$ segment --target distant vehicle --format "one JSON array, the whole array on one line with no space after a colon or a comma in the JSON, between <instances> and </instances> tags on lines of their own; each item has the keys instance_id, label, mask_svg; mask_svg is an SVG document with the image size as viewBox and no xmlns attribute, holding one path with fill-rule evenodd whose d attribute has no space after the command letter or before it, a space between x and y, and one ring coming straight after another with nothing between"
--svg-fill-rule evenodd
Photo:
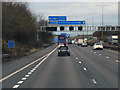
<instances>
[{"instance_id":1,"label":"distant vehicle","mask_svg":"<svg viewBox=\"0 0 120 90\"><path fill-rule=\"evenodd\" d=\"M70 39L68 39L68 44L72 44L72 40Z\"/></svg>"},{"instance_id":2,"label":"distant vehicle","mask_svg":"<svg viewBox=\"0 0 120 90\"><path fill-rule=\"evenodd\" d=\"M108 43L111 44L118 44L118 36L117 35L115 36L109 36L108 39Z\"/></svg>"},{"instance_id":3,"label":"distant vehicle","mask_svg":"<svg viewBox=\"0 0 120 90\"><path fill-rule=\"evenodd\" d=\"M84 42L83 39L78 39L77 43L79 47L79 45L80 45Z\"/></svg>"},{"instance_id":4,"label":"distant vehicle","mask_svg":"<svg viewBox=\"0 0 120 90\"><path fill-rule=\"evenodd\" d=\"M58 47L64 46L66 46L62 43L59 43L57 47L60 48Z\"/></svg>"},{"instance_id":5,"label":"distant vehicle","mask_svg":"<svg viewBox=\"0 0 120 90\"><path fill-rule=\"evenodd\" d=\"M72 44L74 44L74 42L76 41L72 40Z\"/></svg>"},{"instance_id":6,"label":"distant vehicle","mask_svg":"<svg viewBox=\"0 0 120 90\"><path fill-rule=\"evenodd\" d=\"M84 38L84 42L87 42L87 38Z\"/></svg>"},{"instance_id":7,"label":"distant vehicle","mask_svg":"<svg viewBox=\"0 0 120 90\"><path fill-rule=\"evenodd\" d=\"M78 44L77 40L76 42L75 40L75 44Z\"/></svg>"},{"instance_id":8,"label":"distant vehicle","mask_svg":"<svg viewBox=\"0 0 120 90\"><path fill-rule=\"evenodd\" d=\"M103 45L99 43L95 43L93 47L93 50L99 49L103 50Z\"/></svg>"},{"instance_id":9,"label":"distant vehicle","mask_svg":"<svg viewBox=\"0 0 120 90\"><path fill-rule=\"evenodd\" d=\"M58 35L58 45L61 44L67 45L66 44L66 35Z\"/></svg>"},{"instance_id":10,"label":"distant vehicle","mask_svg":"<svg viewBox=\"0 0 120 90\"><path fill-rule=\"evenodd\" d=\"M86 42L83 42L81 45L81 47L87 47L88 46Z\"/></svg>"},{"instance_id":11,"label":"distant vehicle","mask_svg":"<svg viewBox=\"0 0 120 90\"><path fill-rule=\"evenodd\" d=\"M103 44L103 41L100 41L100 44Z\"/></svg>"},{"instance_id":12,"label":"distant vehicle","mask_svg":"<svg viewBox=\"0 0 120 90\"><path fill-rule=\"evenodd\" d=\"M58 50L58 56L65 55L71 56L70 55L70 51L68 47L66 46L61 46Z\"/></svg>"},{"instance_id":13,"label":"distant vehicle","mask_svg":"<svg viewBox=\"0 0 120 90\"><path fill-rule=\"evenodd\" d=\"M92 41L93 42L89 42L89 45L92 46L96 43Z\"/></svg>"}]
</instances>

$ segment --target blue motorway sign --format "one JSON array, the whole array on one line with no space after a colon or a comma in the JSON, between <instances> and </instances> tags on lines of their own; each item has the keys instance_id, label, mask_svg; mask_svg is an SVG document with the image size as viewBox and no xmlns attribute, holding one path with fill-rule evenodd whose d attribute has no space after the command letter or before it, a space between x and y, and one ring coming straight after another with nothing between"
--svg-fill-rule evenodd
<instances>
[{"instance_id":1,"label":"blue motorway sign","mask_svg":"<svg viewBox=\"0 0 120 90\"><path fill-rule=\"evenodd\" d=\"M66 35L68 33L61 33L61 35Z\"/></svg>"},{"instance_id":2,"label":"blue motorway sign","mask_svg":"<svg viewBox=\"0 0 120 90\"><path fill-rule=\"evenodd\" d=\"M66 34L66 36L70 36L70 34Z\"/></svg>"},{"instance_id":3,"label":"blue motorway sign","mask_svg":"<svg viewBox=\"0 0 120 90\"><path fill-rule=\"evenodd\" d=\"M55 42L58 42L58 38L56 36L54 39Z\"/></svg>"},{"instance_id":4,"label":"blue motorway sign","mask_svg":"<svg viewBox=\"0 0 120 90\"><path fill-rule=\"evenodd\" d=\"M54 21L50 21L49 25L50 24L57 24L59 22Z\"/></svg>"},{"instance_id":5,"label":"blue motorway sign","mask_svg":"<svg viewBox=\"0 0 120 90\"><path fill-rule=\"evenodd\" d=\"M63 20L67 20L67 17L65 16L50 16L48 17L49 21L54 21Z\"/></svg>"},{"instance_id":6,"label":"blue motorway sign","mask_svg":"<svg viewBox=\"0 0 120 90\"><path fill-rule=\"evenodd\" d=\"M58 21L58 25L85 25L85 21Z\"/></svg>"},{"instance_id":7,"label":"blue motorway sign","mask_svg":"<svg viewBox=\"0 0 120 90\"><path fill-rule=\"evenodd\" d=\"M8 41L8 48L14 48L15 46L15 41Z\"/></svg>"}]
</instances>

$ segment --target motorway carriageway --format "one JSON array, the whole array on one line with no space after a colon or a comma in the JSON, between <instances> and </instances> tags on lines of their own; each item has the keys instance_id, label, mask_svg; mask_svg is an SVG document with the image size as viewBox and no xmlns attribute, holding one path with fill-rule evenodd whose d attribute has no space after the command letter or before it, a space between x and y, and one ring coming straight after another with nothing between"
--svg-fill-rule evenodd
<instances>
[{"instance_id":1,"label":"motorway carriageway","mask_svg":"<svg viewBox=\"0 0 120 90\"><path fill-rule=\"evenodd\" d=\"M0 83L2 83L3 88L118 88L118 62L119 64L118 57L118 52L110 50L105 49L103 50L93 50L93 47L81 47L74 44L70 44L69 47L71 52L71 56L57 56L58 52L56 45L51 46L41 51L35 53L28 56L23 57L19 59L8 62L3 64L3 77L0 81Z\"/></svg>"}]
</instances>

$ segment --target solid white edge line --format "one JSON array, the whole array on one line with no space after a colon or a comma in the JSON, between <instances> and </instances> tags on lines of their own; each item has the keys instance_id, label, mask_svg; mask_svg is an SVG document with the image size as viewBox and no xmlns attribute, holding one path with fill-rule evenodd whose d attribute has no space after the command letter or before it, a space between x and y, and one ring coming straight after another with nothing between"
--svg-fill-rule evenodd
<instances>
[{"instance_id":1,"label":"solid white edge line","mask_svg":"<svg viewBox=\"0 0 120 90\"><path fill-rule=\"evenodd\" d=\"M50 52L47 57L46 57L41 61L39 61L41 62L37 64L33 69L34 71L36 67L37 69L42 63L43 62L53 53L56 49L54 49L53 52ZM29 75L25 75L24 79L23 77L22 80L26 80L28 78L26 77L30 77L28 76L32 74L31 72L28 72ZM18 84L23 83L23 81L19 81ZM17 88L17 86L14 86L14 88Z\"/></svg>"},{"instance_id":2,"label":"solid white edge line","mask_svg":"<svg viewBox=\"0 0 120 90\"><path fill-rule=\"evenodd\" d=\"M13 88L18 88L20 86L18 85L14 85Z\"/></svg>"},{"instance_id":3,"label":"solid white edge line","mask_svg":"<svg viewBox=\"0 0 120 90\"><path fill-rule=\"evenodd\" d=\"M49 53L38 59L25 66L18 70L12 73L5 77L1 79L0 78L0 82L1 82L12 76L21 71L30 66L36 62L37 62L47 56L54 52L57 48L57 47L54 49Z\"/></svg>"}]
</instances>

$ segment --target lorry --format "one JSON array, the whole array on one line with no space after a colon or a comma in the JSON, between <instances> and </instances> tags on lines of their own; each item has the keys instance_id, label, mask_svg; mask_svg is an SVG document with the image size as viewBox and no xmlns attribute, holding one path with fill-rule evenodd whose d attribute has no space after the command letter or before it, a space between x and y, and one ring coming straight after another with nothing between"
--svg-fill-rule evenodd
<instances>
[{"instance_id":1,"label":"lorry","mask_svg":"<svg viewBox=\"0 0 120 90\"><path fill-rule=\"evenodd\" d=\"M116 35L112 35L108 37L108 43L111 44L118 44L118 36Z\"/></svg>"},{"instance_id":2,"label":"lorry","mask_svg":"<svg viewBox=\"0 0 120 90\"><path fill-rule=\"evenodd\" d=\"M84 38L84 42L87 42L87 38Z\"/></svg>"},{"instance_id":3,"label":"lorry","mask_svg":"<svg viewBox=\"0 0 120 90\"><path fill-rule=\"evenodd\" d=\"M77 43L78 45L78 46L82 44L84 41L83 39L78 39Z\"/></svg>"},{"instance_id":4,"label":"lorry","mask_svg":"<svg viewBox=\"0 0 120 90\"><path fill-rule=\"evenodd\" d=\"M66 45L66 35L58 35L58 45L61 44Z\"/></svg>"}]
</instances>

